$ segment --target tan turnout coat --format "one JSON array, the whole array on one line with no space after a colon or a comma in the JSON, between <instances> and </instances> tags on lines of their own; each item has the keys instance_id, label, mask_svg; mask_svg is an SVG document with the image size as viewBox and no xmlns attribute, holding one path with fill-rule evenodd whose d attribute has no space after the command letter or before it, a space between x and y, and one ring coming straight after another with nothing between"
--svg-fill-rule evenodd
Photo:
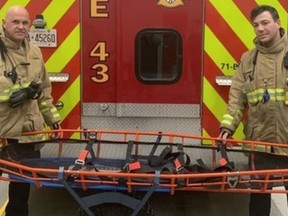
<instances>
[{"instance_id":1,"label":"tan turnout coat","mask_svg":"<svg viewBox=\"0 0 288 216\"><path fill-rule=\"evenodd\" d=\"M8 51L6 58L5 62L0 56L0 137L12 138L21 135L22 132L34 131L44 129L44 122L49 126L60 121L60 117L56 109L52 103L51 90L51 86L48 75L45 68L41 52L39 48L25 40L22 47L19 46L4 36L3 31L0 31L0 37ZM42 89L42 93L39 99L35 100L28 100L16 108L10 108L7 102L12 92L28 86L33 81L41 84ZM8 72L15 66L21 63L28 63L31 65L19 65L16 69L18 76L18 81L14 84L10 79L5 76L5 71Z\"/></svg>"},{"instance_id":2,"label":"tan turnout coat","mask_svg":"<svg viewBox=\"0 0 288 216\"><path fill-rule=\"evenodd\" d=\"M227 110L221 122L220 129L229 131L233 134L241 121L246 108L247 110L247 118L244 123L244 130L245 138L249 140L266 141L264 142L288 143L288 107L285 103L288 99L285 95L288 90L288 70L284 66L284 57L288 51L288 45L287 34L281 29L282 37L280 41L271 47L267 48L263 46L255 39L254 42L256 48L243 54L240 64L233 78L229 94L229 101ZM287 150L276 148L275 152L283 154L288 154ZM268 92L270 98L264 103L262 97ZM257 58L254 57L258 51ZM255 58L255 65L252 63ZM259 151L262 146L258 146Z\"/></svg>"}]
</instances>

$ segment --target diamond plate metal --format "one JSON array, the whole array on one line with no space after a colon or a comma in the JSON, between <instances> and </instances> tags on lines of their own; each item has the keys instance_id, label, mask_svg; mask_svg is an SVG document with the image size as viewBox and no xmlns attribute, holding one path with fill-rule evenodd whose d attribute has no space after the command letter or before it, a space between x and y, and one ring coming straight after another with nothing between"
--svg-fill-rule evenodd
<instances>
[{"instance_id":1,"label":"diamond plate metal","mask_svg":"<svg viewBox=\"0 0 288 216\"><path fill-rule=\"evenodd\" d=\"M200 118L200 104L143 104L117 103L119 104L111 103L83 103L83 116L107 116L130 117L173 117L186 118Z\"/></svg>"}]
</instances>

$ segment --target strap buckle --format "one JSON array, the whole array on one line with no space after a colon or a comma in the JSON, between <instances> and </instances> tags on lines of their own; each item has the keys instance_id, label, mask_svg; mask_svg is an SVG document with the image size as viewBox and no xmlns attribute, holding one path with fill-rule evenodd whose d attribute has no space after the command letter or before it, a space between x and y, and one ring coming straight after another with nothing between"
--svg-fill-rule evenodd
<instances>
[{"instance_id":1,"label":"strap buckle","mask_svg":"<svg viewBox=\"0 0 288 216\"><path fill-rule=\"evenodd\" d=\"M228 174L227 181L230 188L235 188L238 183L239 179L239 174L237 170L237 175L231 176L229 171L227 174Z\"/></svg>"}]
</instances>

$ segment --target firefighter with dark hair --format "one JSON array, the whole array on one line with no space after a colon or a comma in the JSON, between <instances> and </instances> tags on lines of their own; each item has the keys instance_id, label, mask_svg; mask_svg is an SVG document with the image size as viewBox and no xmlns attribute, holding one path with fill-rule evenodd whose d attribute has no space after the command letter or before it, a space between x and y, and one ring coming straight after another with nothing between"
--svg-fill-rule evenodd
<instances>
[{"instance_id":1,"label":"firefighter with dark hair","mask_svg":"<svg viewBox=\"0 0 288 216\"><path fill-rule=\"evenodd\" d=\"M2 22L2 28L0 31L0 122L0 138L7 143L6 153L4 155L3 150L1 156L5 155L12 160L18 160L24 157L40 157L40 149L39 145L27 145L21 144L21 142L42 140L43 136L38 135L21 137L22 133L27 132L43 130L45 126L45 123L53 129L59 129L60 116L57 110L52 103L51 86L48 75L45 68L41 52L39 48L29 42L28 37L28 33L30 26L30 19L29 14L26 9L20 6L13 6L7 10L5 18ZM28 216L28 202L30 187L29 183L22 183L10 182L9 187L9 201L6 208L6 216Z\"/></svg>"},{"instance_id":2,"label":"firefighter with dark hair","mask_svg":"<svg viewBox=\"0 0 288 216\"><path fill-rule=\"evenodd\" d=\"M232 80L229 96L228 108L221 121L219 138L225 141L228 137L233 135L243 117L244 112L247 110L247 117L244 121L244 129L245 139L268 142L281 143L288 143L288 67L288 42L287 35L281 25L278 13L276 9L267 5L262 5L253 9L250 16L256 35L254 42L255 48L246 52L242 55L241 62ZM263 194L253 193L250 195L249 216L270 216L271 194ZM263 161L257 155L250 152L249 164L251 168L263 169ZM288 154L287 149L276 147L269 150L278 154ZM264 146L256 146L256 151L264 151Z\"/></svg>"}]
</instances>

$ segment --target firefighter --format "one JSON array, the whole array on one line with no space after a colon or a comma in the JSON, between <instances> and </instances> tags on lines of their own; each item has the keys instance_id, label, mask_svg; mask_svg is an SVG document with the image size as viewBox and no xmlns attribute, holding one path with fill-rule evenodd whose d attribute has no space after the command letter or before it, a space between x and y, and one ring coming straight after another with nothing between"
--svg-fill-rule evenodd
<instances>
[{"instance_id":1,"label":"firefighter","mask_svg":"<svg viewBox=\"0 0 288 216\"><path fill-rule=\"evenodd\" d=\"M244 121L244 129L245 139L268 142L283 143L288 143L288 104L288 44L287 35L281 26L278 13L275 8L267 5L258 6L252 10L250 16L256 35L254 42L255 48L246 52L242 55L240 64L232 80L232 83L230 88L228 106L220 125L220 133L219 138L225 141L228 137L232 136L239 124L246 109L247 111L247 116ZM270 216L271 194L262 194L252 193L250 196L249 211L249 216ZM260 170L263 163L256 154L250 153L249 164ZM274 147L268 150L280 154L288 154L284 149ZM264 151L263 146L257 146L256 150Z\"/></svg>"},{"instance_id":2,"label":"firefighter","mask_svg":"<svg viewBox=\"0 0 288 216\"><path fill-rule=\"evenodd\" d=\"M15 160L25 157L40 157L40 151L39 146L35 145L19 144L24 139L20 136L24 132L43 130L46 124L56 131L55 134L58 135L57 130L59 127L60 117L56 108L52 105L51 86L48 75L45 68L41 52L39 48L29 42L28 37L28 33L30 26L30 19L29 14L26 9L20 6L13 6L7 10L5 18L2 22L2 28L0 31L0 117L0 138L4 138L7 142L8 156ZM6 208L6 216L28 216L28 203L30 188L29 183L20 183L10 182L9 187L9 201ZM34 139L41 139L39 135L35 135L27 138Z\"/></svg>"}]
</instances>

